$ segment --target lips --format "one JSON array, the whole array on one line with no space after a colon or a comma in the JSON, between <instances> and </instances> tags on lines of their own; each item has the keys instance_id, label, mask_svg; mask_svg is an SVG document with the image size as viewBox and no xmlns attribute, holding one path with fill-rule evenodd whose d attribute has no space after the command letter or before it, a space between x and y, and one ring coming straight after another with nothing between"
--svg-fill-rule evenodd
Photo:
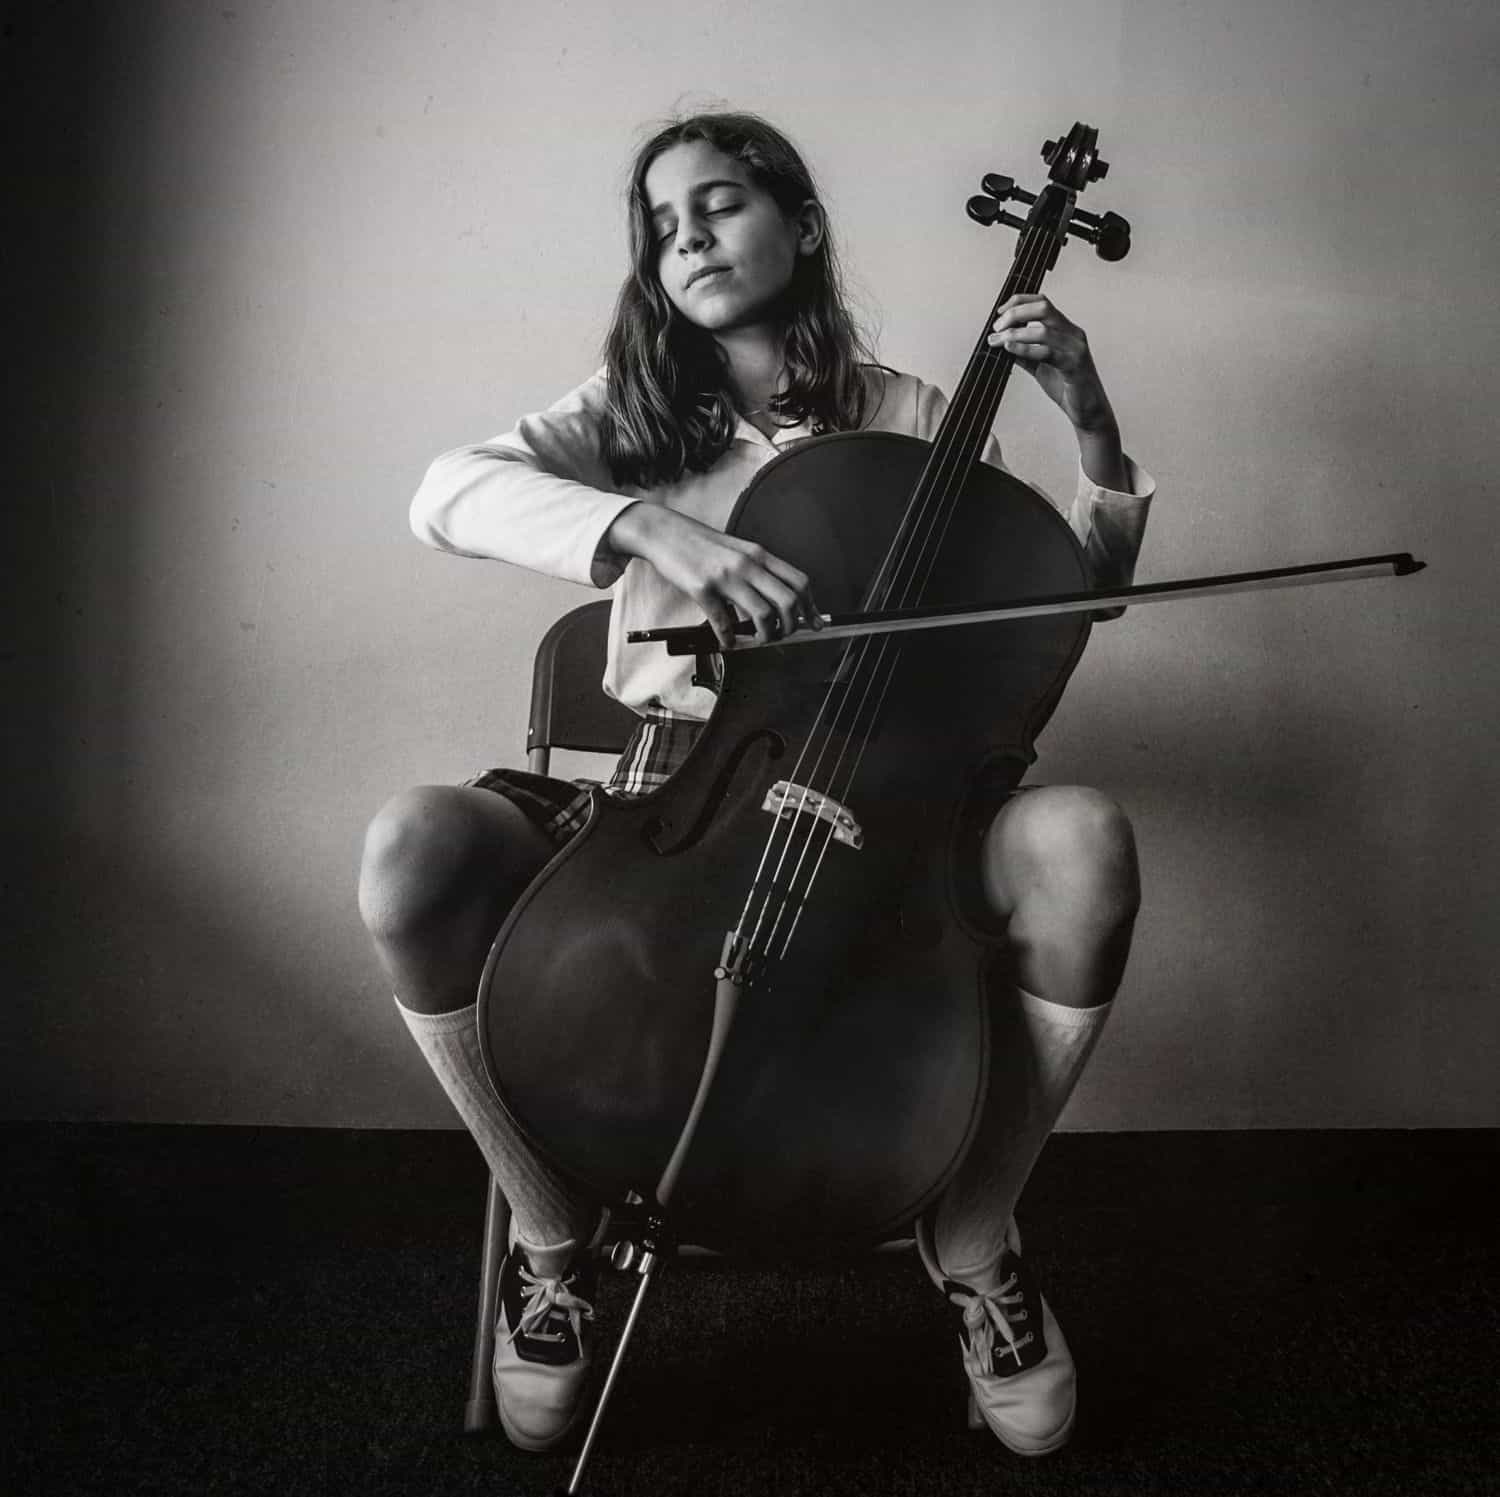
<instances>
[{"instance_id":1,"label":"lips","mask_svg":"<svg viewBox=\"0 0 1500 1497\"><path fill-rule=\"evenodd\" d=\"M702 266L692 272L685 283L685 288L690 288L701 280L727 271L729 267L713 266Z\"/></svg>"}]
</instances>

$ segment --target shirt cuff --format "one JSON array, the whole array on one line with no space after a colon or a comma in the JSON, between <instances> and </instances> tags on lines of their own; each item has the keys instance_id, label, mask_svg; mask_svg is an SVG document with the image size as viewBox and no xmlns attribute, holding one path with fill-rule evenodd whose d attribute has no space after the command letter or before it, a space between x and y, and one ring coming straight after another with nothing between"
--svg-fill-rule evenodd
<instances>
[{"instance_id":1,"label":"shirt cuff","mask_svg":"<svg viewBox=\"0 0 1500 1497\"><path fill-rule=\"evenodd\" d=\"M1095 587L1118 587L1131 585L1156 484L1154 478L1126 455L1123 460L1129 490L1109 489L1090 480L1080 465L1074 527L1081 539ZM1092 615L1097 623L1120 617L1124 611L1123 605L1096 610Z\"/></svg>"},{"instance_id":2,"label":"shirt cuff","mask_svg":"<svg viewBox=\"0 0 1500 1497\"><path fill-rule=\"evenodd\" d=\"M606 516L595 541L590 568L590 582L596 588L607 589L620 579L631 558L614 550L607 541L607 535L614 522L624 510L634 504L642 501L632 496L621 496L620 501Z\"/></svg>"},{"instance_id":3,"label":"shirt cuff","mask_svg":"<svg viewBox=\"0 0 1500 1497\"><path fill-rule=\"evenodd\" d=\"M1115 490L1098 484L1088 477L1080 461L1078 469L1078 497L1086 502L1121 505L1147 503L1153 498L1157 487L1154 477L1126 454L1123 459L1129 490Z\"/></svg>"}]
</instances>

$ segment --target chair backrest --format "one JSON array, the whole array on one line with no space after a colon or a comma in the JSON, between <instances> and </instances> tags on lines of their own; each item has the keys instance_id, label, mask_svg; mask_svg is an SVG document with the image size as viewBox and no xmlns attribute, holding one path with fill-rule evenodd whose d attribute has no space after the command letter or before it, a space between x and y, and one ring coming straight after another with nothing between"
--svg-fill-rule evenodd
<instances>
[{"instance_id":1,"label":"chair backrest","mask_svg":"<svg viewBox=\"0 0 1500 1497\"><path fill-rule=\"evenodd\" d=\"M556 621L540 641L534 659L527 747L529 767L545 774L551 748L610 753L623 750L638 720L635 714L605 694L600 686L606 658L610 607L608 599L580 605Z\"/></svg>"}]
</instances>

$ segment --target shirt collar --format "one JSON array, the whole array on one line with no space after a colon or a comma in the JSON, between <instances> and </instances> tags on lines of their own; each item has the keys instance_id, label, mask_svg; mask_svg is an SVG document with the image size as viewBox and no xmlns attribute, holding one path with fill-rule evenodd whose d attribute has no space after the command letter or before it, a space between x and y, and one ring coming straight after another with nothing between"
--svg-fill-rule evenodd
<instances>
[{"instance_id":1,"label":"shirt collar","mask_svg":"<svg viewBox=\"0 0 1500 1497\"><path fill-rule=\"evenodd\" d=\"M738 415L732 440L745 441L758 446L779 449L794 441L813 435L811 424L807 419L794 425L779 428L773 437L768 437L742 415Z\"/></svg>"}]
</instances>

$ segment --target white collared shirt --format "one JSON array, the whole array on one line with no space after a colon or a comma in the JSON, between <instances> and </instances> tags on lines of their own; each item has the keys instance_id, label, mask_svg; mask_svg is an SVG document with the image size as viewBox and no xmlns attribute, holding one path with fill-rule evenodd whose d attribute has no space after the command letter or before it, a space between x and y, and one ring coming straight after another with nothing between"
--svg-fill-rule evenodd
<instances>
[{"instance_id":1,"label":"white collared shirt","mask_svg":"<svg viewBox=\"0 0 1500 1497\"><path fill-rule=\"evenodd\" d=\"M627 630L703 623L703 611L641 559L617 557L603 539L617 515L634 502L659 503L722 531L740 494L759 470L794 441L813 435L807 424L782 428L769 438L742 417L729 448L707 473L688 473L675 483L646 490L613 484L603 452L601 417L605 400L605 378L601 371L544 412L525 416L513 430L480 445L456 448L434 460L410 506L410 522L416 537L432 547L459 555L503 560L574 582L614 589L604 691L639 713L655 707L699 719L711 715L713 692L692 684L693 659L667 656L664 645L625 645ZM1078 490L1066 518L1083 546L1096 585L1120 586L1131 582L1155 485L1150 475L1126 458L1129 492L1103 489L1079 470ZM941 391L913 377L869 367L872 413L864 427L933 440L948 404ZM998 442L991 435L983 459L1003 469Z\"/></svg>"}]
</instances>

